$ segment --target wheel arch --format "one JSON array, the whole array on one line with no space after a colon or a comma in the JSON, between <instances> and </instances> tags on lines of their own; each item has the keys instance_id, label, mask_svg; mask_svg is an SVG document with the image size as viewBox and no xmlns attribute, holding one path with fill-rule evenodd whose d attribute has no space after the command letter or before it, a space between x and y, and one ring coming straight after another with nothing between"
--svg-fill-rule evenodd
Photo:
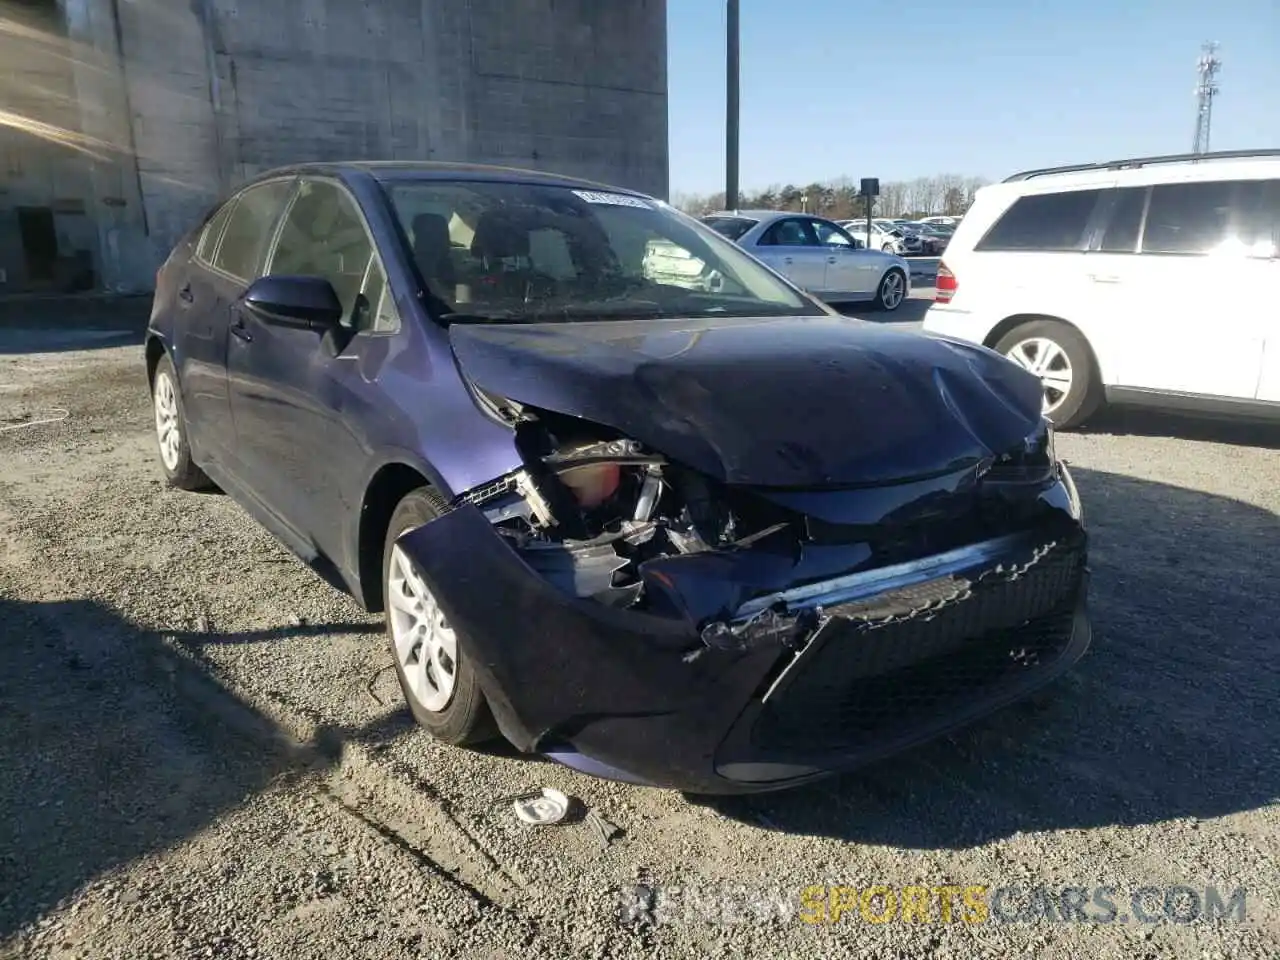
<instances>
[{"instance_id":1,"label":"wheel arch","mask_svg":"<svg viewBox=\"0 0 1280 960\"><path fill-rule=\"evenodd\" d=\"M1093 375L1099 385L1106 383L1102 368L1092 343L1088 337L1077 325L1066 319L1055 315L1031 313L1023 313L1008 316L995 325L981 342L983 346L994 350L997 343L1007 334L1018 327L1028 323L1039 321L1061 324L1072 329L1082 340L1089 352Z\"/></svg>"},{"instance_id":2,"label":"wheel arch","mask_svg":"<svg viewBox=\"0 0 1280 960\"><path fill-rule=\"evenodd\" d=\"M149 389L154 387L155 373L161 360L167 353L167 348L163 340L159 335L152 333L147 336L145 347L146 370Z\"/></svg>"},{"instance_id":3,"label":"wheel arch","mask_svg":"<svg viewBox=\"0 0 1280 960\"><path fill-rule=\"evenodd\" d=\"M451 496L430 465L409 463L405 460L395 460L383 464L375 471L366 485L360 508L356 543L357 573L359 594L356 598L368 612L377 613L383 610L382 583L382 561L386 534L393 512L403 497L414 490L426 487L445 503Z\"/></svg>"}]
</instances>

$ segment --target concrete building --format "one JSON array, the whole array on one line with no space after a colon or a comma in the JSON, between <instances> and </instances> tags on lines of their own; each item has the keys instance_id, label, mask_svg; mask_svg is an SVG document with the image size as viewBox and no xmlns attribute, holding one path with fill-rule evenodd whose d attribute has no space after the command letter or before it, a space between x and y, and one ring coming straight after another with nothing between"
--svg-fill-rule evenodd
<instances>
[{"instance_id":1,"label":"concrete building","mask_svg":"<svg viewBox=\"0 0 1280 960\"><path fill-rule=\"evenodd\" d=\"M123 292L146 290L174 242L222 193L264 169L296 161L368 158L462 160L553 170L667 195L666 0L53 0L0 0L0 293L90 286Z\"/></svg>"}]
</instances>

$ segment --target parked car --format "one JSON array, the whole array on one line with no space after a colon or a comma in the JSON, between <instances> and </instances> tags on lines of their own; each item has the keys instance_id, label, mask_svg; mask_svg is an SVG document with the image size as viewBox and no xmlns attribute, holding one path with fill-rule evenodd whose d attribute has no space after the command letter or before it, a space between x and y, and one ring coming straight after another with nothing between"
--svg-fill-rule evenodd
<instances>
[{"instance_id":1,"label":"parked car","mask_svg":"<svg viewBox=\"0 0 1280 960\"><path fill-rule=\"evenodd\" d=\"M881 310L895 311L910 293L910 271L908 263L897 256L866 247L865 243L834 222L810 215L776 211L736 211L711 214L703 218L704 223L730 239L805 290L831 303L873 301Z\"/></svg>"},{"instance_id":2,"label":"parked car","mask_svg":"<svg viewBox=\"0 0 1280 960\"><path fill-rule=\"evenodd\" d=\"M159 272L145 351L163 477L181 490L216 483L308 564L371 611L384 610L395 670L413 717L441 741L465 745L496 736L596 775L705 793L762 791L803 783L910 746L1018 698L1069 668L1090 642L1085 600L1087 545L1071 474L1057 461L1037 379L989 351L839 316L714 231L657 200L629 191L538 173L455 165L350 163L299 166L262 175L218 206L179 243ZM690 285L692 271L656 269L678 247L718 282Z\"/></svg>"},{"instance_id":3,"label":"parked car","mask_svg":"<svg viewBox=\"0 0 1280 960\"><path fill-rule=\"evenodd\" d=\"M866 220L845 220L837 222L862 245L870 249L876 249L903 257L910 252L907 237L891 225L887 225L882 222L872 221L870 236L867 232ZM914 252L918 252L917 244Z\"/></svg>"},{"instance_id":4,"label":"parked car","mask_svg":"<svg viewBox=\"0 0 1280 960\"><path fill-rule=\"evenodd\" d=\"M917 255L928 256L938 256L945 246L945 241L941 236L934 233L931 228L926 225L909 222L905 222L897 225L897 230L914 242Z\"/></svg>"},{"instance_id":5,"label":"parked car","mask_svg":"<svg viewBox=\"0 0 1280 960\"><path fill-rule=\"evenodd\" d=\"M1266 295L1280 275L1280 150L1136 160L1026 172L982 190L949 245L937 278L937 300L925 319L925 330L990 346L1042 378L1045 414L1060 425L1079 424L1106 401L1269 416L1280 410L1280 313Z\"/></svg>"},{"instance_id":6,"label":"parked car","mask_svg":"<svg viewBox=\"0 0 1280 960\"><path fill-rule=\"evenodd\" d=\"M957 227L961 220L959 217L947 216L930 216L921 219L920 222L937 226L947 227L953 230Z\"/></svg>"}]
</instances>

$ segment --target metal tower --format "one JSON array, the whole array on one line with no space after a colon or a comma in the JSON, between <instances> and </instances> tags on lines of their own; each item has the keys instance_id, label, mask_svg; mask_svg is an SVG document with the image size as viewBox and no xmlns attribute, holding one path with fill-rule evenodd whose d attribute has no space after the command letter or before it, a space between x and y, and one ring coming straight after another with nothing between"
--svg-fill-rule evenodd
<instances>
[{"instance_id":1,"label":"metal tower","mask_svg":"<svg viewBox=\"0 0 1280 960\"><path fill-rule=\"evenodd\" d=\"M1207 153L1210 148L1210 137L1213 99L1219 91L1216 81L1217 74L1221 66L1221 61L1216 55L1218 42L1207 42L1202 45L1200 57L1197 64L1199 79L1196 89L1197 103L1197 117L1193 152L1197 154Z\"/></svg>"}]
</instances>

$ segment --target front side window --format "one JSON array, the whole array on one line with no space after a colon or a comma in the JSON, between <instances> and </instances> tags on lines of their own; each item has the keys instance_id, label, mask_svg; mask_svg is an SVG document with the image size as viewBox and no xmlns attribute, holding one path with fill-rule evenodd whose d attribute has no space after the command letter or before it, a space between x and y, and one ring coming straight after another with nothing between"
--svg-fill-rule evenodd
<instances>
[{"instance_id":1,"label":"front side window","mask_svg":"<svg viewBox=\"0 0 1280 960\"><path fill-rule=\"evenodd\" d=\"M854 242L844 231L832 224L821 221L813 221L813 227L819 243L826 246L853 247Z\"/></svg>"},{"instance_id":2,"label":"front side window","mask_svg":"<svg viewBox=\"0 0 1280 960\"><path fill-rule=\"evenodd\" d=\"M1080 249L1086 227L1102 190L1079 190L1023 196L1016 200L976 246L977 251L1067 251Z\"/></svg>"},{"instance_id":3,"label":"front side window","mask_svg":"<svg viewBox=\"0 0 1280 960\"><path fill-rule=\"evenodd\" d=\"M227 222L212 263L218 269L244 282L250 281L258 276L258 268L281 209L292 188L292 180L278 180L252 186L241 193Z\"/></svg>"},{"instance_id":4,"label":"front side window","mask_svg":"<svg viewBox=\"0 0 1280 960\"><path fill-rule=\"evenodd\" d=\"M355 201L339 185L325 181L304 181L281 226L280 236L269 266L269 273L321 277L329 281L342 304L344 323L357 331L394 329L395 324L384 272Z\"/></svg>"},{"instance_id":5,"label":"front side window","mask_svg":"<svg viewBox=\"0 0 1280 960\"><path fill-rule=\"evenodd\" d=\"M1255 180L1161 184L1153 186L1142 243L1143 253L1170 254L1218 254L1269 257L1275 256L1279 215L1276 210L1275 182Z\"/></svg>"},{"instance_id":6,"label":"front side window","mask_svg":"<svg viewBox=\"0 0 1280 960\"><path fill-rule=\"evenodd\" d=\"M760 245L771 246L818 246L818 241L808 221L793 218L780 220L766 230L760 241Z\"/></svg>"},{"instance_id":7,"label":"front side window","mask_svg":"<svg viewBox=\"0 0 1280 960\"><path fill-rule=\"evenodd\" d=\"M605 191L526 183L395 179L383 184L407 240L406 257L412 261L446 322L561 322L595 319L811 314L823 312L716 231L656 201Z\"/></svg>"}]
</instances>

